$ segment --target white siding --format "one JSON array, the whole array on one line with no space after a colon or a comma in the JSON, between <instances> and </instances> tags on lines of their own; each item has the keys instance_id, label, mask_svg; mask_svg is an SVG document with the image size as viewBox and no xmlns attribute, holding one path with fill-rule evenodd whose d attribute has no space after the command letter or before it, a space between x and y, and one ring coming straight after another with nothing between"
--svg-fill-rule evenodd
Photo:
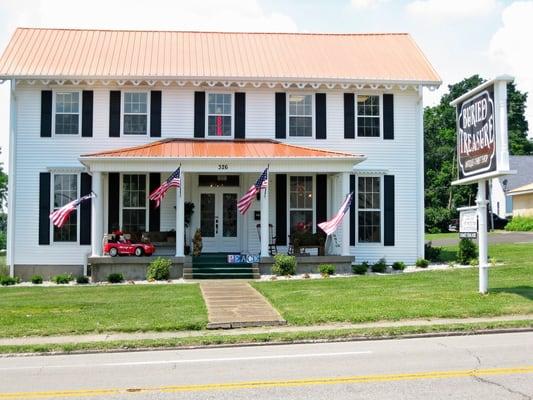
<instances>
[{"instance_id":1,"label":"white siding","mask_svg":"<svg viewBox=\"0 0 533 400\"><path fill-rule=\"evenodd\" d=\"M69 137L40 138L40 86L17 87L18 115L16 161L15 167L17 199L14 213L15 229L15 264L83 264L91 247L74 244L54 244L47 246L38 246L38 202L39 172L44 172L51 167L81 167L78 158L81 154L142 144L158 139L147 136L125 136L117 138L109 138L109 90L117 90L110 87L90 87L94 92L93 138ZM424 205L418 204L416 189L418 174L422 174L418 167L417 140L420 136L417 125L418 94L412 90L394 92L395 139L390 141L377 138L344 139L344 118L343 91L327 91L327 140L316 140L312 138L287 138L286 142L315 147L360 153L367 156L367 160L360 164L360 168L377 168L395 176L396 186L396 246L390 247L373 244L357 244L351 248L357 262L373 261L385 256L388 262L400 260L410 263L418 258L417 245L424 234L418 231L417 210ZM194 125L194 87L161 87L162 93L162 137L192 138ZM275 139L275 92L280 89L263 89L239 88L234 91L246 91L246 137ZM161 230L175 229L174 190L163 200L161 214ZM261 207L257 202L247 215L247 252L256 252L260 250L253 212ZM275 226L275 182L272 178L270 188L270 221ZM335 212L341 200L336 194L328 197L328 207L330 215ZM257 177L245 174L240 189L245 191ZM186 191L191 191L191 180ZM198 204L194 213L199 213Z\"/></svg>"}]
</instances>

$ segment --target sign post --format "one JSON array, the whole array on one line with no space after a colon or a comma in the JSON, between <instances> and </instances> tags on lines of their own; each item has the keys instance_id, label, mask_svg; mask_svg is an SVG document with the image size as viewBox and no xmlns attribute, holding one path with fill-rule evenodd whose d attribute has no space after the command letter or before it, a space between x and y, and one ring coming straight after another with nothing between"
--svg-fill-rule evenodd
<instances>
[{"instance_id":1,"label":"sign post","mask_svg":"<svg viewBox=\"0 0 533 400\"><path fill-rule=\"evenodd\" d=\"M488 180L517 172L509 170L508 138L507 125L507 83L514 80L509 76L501 76L480 85L449 103L456 107L457 123L457 144L458 178L452 185L478 184L476 203L477 207L477 223L479 255L479 292L483 294L488 293L488 249L487 226L487 197L486 188Z\"/></svg>"}]
</instances>

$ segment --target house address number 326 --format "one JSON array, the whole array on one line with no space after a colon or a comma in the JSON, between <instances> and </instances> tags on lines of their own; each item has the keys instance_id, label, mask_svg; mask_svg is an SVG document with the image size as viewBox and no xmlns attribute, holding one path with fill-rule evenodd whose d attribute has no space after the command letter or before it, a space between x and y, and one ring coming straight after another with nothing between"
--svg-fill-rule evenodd
<instances>
[{"instance_id":1,"label":"house address number 326","mask_svg":"<svg viewBox=\"0 0 533 400\"><path fill-rule=\"evenodd\" d=\"M228 164L218 164L218 170L228 170Z\"/></svg>"}]
</instances>

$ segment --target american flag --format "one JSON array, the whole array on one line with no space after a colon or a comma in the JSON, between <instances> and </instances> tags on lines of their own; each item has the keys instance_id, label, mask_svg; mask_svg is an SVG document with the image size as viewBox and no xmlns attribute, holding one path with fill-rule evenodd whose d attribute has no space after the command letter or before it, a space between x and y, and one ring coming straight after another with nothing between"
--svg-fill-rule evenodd
<instances>
[{"instance_id":1,"label":"american flag","mask_svg":"<svg viewBox=\"0 0 533 400\"><path fill-rule=\"evenodd\" d=\"M338 227L341 223L344 216L350 208L352 202L353 196L353 191L347 195L339 210L331 220L317 224L328 236L335 232Z\"/></svg>"},{"instance_id":2,"label":"american flag","mask_svg":"<svg viewBox=\"0 0 533 400\"><path fill-rule=\"evenodd\" d=\"M61 228L67 221L72 212L84 201L88 200L96 196L92 192L78 199L72 201L54 211L50 213L49 217L55 227Z\"/></svg>"},{"instance_id":3,"label":"american flag","mask_svg":"<svg viewBox=\"0 0 533 400\"><path fill-rule=\"evenodd\" d=\"M160 206L161 201L165 195L169 188L174 187L179 188L181 185L180 168L182 167L180 166L156 189L150 194L149 199L156 202L156 208Z\"/></svg>"},{"instance_id":4,"label":"american flag","mask_svg":"<svg viewBox=\"0 0 533 400\"><path fill-rule=\"evenodd\" d=\"M253 202L255 198L257 193L262 189L266 189L268 186L268 166L260 176L254 185L252 185L243 197L238 201L237 205L238 209L241 214L245 214L250 207Z\"/></svg>"}]
</instances>

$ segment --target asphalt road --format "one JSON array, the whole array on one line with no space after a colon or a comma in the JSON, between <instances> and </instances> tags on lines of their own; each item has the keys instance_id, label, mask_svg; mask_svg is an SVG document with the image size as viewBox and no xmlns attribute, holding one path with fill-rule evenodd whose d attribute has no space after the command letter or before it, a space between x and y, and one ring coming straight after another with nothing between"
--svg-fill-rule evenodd
<instances>
[{"instance_id":1,"label":"asphalt road","mask_svg":"<svg viewBox=\"0 0 533 400\"><path fill-rule=\"evenodd\" d=\"M264 346L249 347L55 356L40 356L0 358L0 399L83 398L114 399L344 399L531 399L533 395L533 333L519 333L472 336L316 344Z\"/></svg>"}]
</instances>

